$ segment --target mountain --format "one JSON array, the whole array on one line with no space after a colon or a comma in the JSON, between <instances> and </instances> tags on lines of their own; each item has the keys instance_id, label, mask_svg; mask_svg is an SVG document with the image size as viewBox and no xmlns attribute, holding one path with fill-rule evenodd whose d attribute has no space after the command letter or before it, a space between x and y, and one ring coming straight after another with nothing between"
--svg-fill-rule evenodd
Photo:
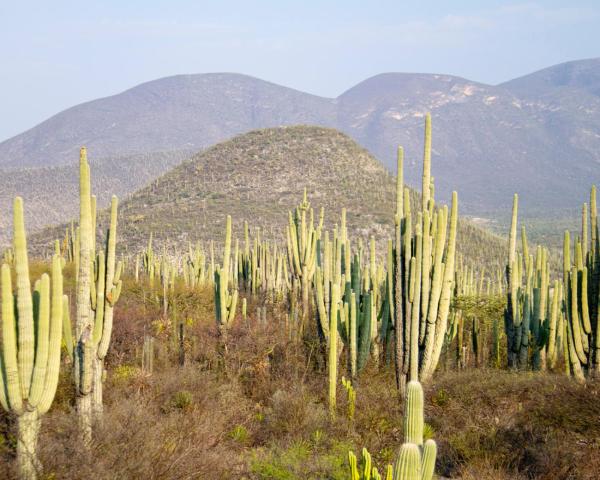
<instances>
[{"instance_id":1,"label":"mountain","mask_svg":"<svg viewBox=\"0 0 600 480\"><path fill-rule=\"evenodd\" d=\"M88 102L63 111L35 127L0 144L0 166L14 167L59 165L76 162L80 146L84 145L97 157L117 156L158 151L185 150L199 150L240 133L263 126L274 126L290 124L318 124L335 119L335 109L332 101L243 75L235 74L180 75L148 82L116 95Z\"/></svg>"},{"instance_id":2,"label":"mountain","mask_svg":"<svg viewBox=\"0 0 600 480\"><path fill-rule=\"evenodd\" d=\"M78 147L85 144L96 158L141 153L199 150L253 129L286 125L311 124L335 128L349 135L393 170L397 144L404 145L406 153L406 179L413 184L419 184L424 112L431 111L433 119L433 171L439 198L448 200L451 189L460 191L463 212L489 219L505 219L509 213L513 193L520 193L522 213L546 217L576 214L578 205L587 197L590 185L599 180L600 142L600 59L561 64L496 86L488 85L449 75L389 73L369 78L334 99L318 97L243 75L224 73L174 76L146 83L114 96L89 102L64 111L26 132L0 143L0 168L66 165L76 162ZM105 187L110 190L110 177Z\"/></svg>"},{"instance_id":3,"label":"mountain","mask_svg":"<svg viewBox=\"0 0 600 480\"><path fill-rule=\"evenodd\" d=\"M348 229L367 241L373 235L382 247L391 236L395 205L395 177L376 159L349 137L335 130L321 127L295 126L252 131L212 147L185 161L121 203L119 214L119 242L130 251L136 252L146 244L151 232L157 243L186 248L189 242L212 240L220 242L224 236L226 214L232 215L235 234L243 239L243 220L249 221L251 229L260 228L265 238L282 240L288 214L301 200L305 188L316 215L324 207L326 227L330 229L340 221L341 209L346 207ZM469 260L492 265L501 265L506 243L462 218L459 222L458 250ZM65 227L55 227L32 237L29 244L39 252L50 245L53 238L62 238ZM412 204L417 206L417 196L413 191ZM99 218L105 223L108 219L105 214Z\"/></svg>"},{"instance_id":4,"label":"mountain","mask_svg":"<svg viewBox=\"0 0 600 480\"><path fill-rule=\"evenodd\" d=\"M600 96L600 58L595 58L568 62L546 68L522 77L506 82L502 85L516 94L532 98L554 92L564 92L579 93L586 92L597 97Z\"/></svg>"}]
</instances>

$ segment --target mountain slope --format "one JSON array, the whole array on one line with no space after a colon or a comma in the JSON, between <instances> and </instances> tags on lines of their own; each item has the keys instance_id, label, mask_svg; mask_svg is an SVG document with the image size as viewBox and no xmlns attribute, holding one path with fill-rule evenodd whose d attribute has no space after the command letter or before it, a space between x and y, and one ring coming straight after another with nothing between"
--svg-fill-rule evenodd
<instances>
[{"instance_id":1,"label":"mountain slope","mask_svg":"<svg viewBox=\"0 0 600 480\"><path fill-rule=\"evenodd\" d=\"M62 112L31 129L0 144L0 166L9 167L60 165L73 162L77 157L80 145L84 145L98 157L181 149L196 151L237 134L261 126L307 123L323 123L327 119L334 120L334 111L332 101L243 75L235 74L178 75L145 83L119 94L78 105Z\"/></svg>"},{"instance_id":2,"label":"mountain slope","mask_svg":"<svg viewBox=\"0 0 600 480\"><path fill-rule=\"evenodd\" d=\"M249 221L251 229L260 228L265 238L281 240L289 213L302 198L303 190L307 188L309 200L317 213L324 206L326 227L330 229L339 221L342 207L347 208L348 229L366 240L373 235L383 249L386 239L391 238L395 204L395 178L372 156L347 136L335 130L319 127L296 126L253 131L214 146L184 162L121 203L119 215L119 236L121 245L134 252L143 247L152 232L157 243L186 248L189 241L223 240L226 214L232 215L235 235L243 237L243 220ZM489 265L500 265L504 256L505 242L462 219L459 223L458 249L469 259ZM62 237L64 231L59 226L32 237L31 246L39 251L48 245L53 237ZM413 193L412 204L417 205L417 196Z\"/></svg>"},{"instance_id":3,"label":"mountain slope","mask_svg":"<svg viewBox=\"0 0 600 480\"><path fill-rule=\"evenodd\" d=\"M566 89L584 91L596 96L600 96L600 58L595 58L568 62L546 68L518 78L509 81L502 84L502 86L517 94L527 97L533 97L543 95L558 89L567 90Z\"/></svg>"},{"instance_id":4,"label":"mountain slope","mask_svg":"<svg viewBox=\"0 0 600 480\"><path fill-rule=\"evenodd\" d=\"M360 83L335 99L321 98L243 75L231 74L182 75L149 82L117 95L80 105L59 114L34 128L0 144L0 167L58 165L75 162L79 145L86 144L91 154L101 157L153 151L196 150L253 129L298 124L312 124L336 128L348 134L371 152L390 169L394 169L396 145L404 145L406 152L406 177L411 184L418 184L424 112L431 111L433 119L433 175L445 180L437 186L439 197L448 200L451 189L459 190L463 212L485 217L500 218L510 210L512 194L516 192L521 195L521 211L548 217L560 210L562 215L579 205L593 182L600 180L598 169L600 158L600 60L588 60L555 66L498 86L487 85L448 75L391 73L375 76Z\"/></svg>"},{"instance_id":5,"label":"mountain slope","mask_svg":"<svg viewBox=\"0 0 600 480\"><path fill-rule=\"evenodd\" d=\"M8 244L12 237L12 207L14 196L23 195L27 230L30 235L39 231L45 226L63 223L79 214L79 188L78 167L74 161L71 165L51 167L36 167L0 173L0 248ZM90 156L93 173L92 186L100 206L107 205L113 193L122 198L132 191L142 187L190 156L189 152L179 151L177 152L162 152L98 159L94 155Z\"/></svg>"}]
</instances>

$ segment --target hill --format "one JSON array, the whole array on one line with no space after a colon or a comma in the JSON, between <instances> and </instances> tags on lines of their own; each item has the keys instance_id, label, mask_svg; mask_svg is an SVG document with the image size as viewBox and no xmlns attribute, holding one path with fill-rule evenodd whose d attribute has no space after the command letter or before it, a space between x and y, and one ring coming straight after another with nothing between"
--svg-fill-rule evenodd
<instances>
[{"instance_id":1,"label":"hill","mask_svg":"<svg viewBox=\"0 0 600 480\"><path fill-rule=\"evenodd\" d=\"M438 190L439 198L448 199L451 187L461 192L462 212L490 219L499 219L509 211L512 194L518 192L521 198L521 212L537 217L566 216L586 198L589 186L599 179L597 165L600 159L600 59L572 62L552 67L496 86L488 85L449 75L389 73L367 79L334 99L315 96L243 75L229 73L186 75L164 78L140 85L120 94L86 103L64 111L26 132L0 143L0 168L12 167L61 165L73 162L81 145L87 145L92 154L101 157L174 150L198 150L252 129L300 124L312 124L335 128L346 133L370 151L392 171L395 167L395 151L398 144L405 146L408 158L420 159L423 113L431 110L434 126L434 176L446 179ZM406 179L415 185L420 173L417 161L406 164Z\"/></svg>"},{"instance_id":2,"label":"hill","mask_svg":"<svg viewBox=\"0 0 600 480\"><path fill-rule=\"evenodd\" d=\"M14 197L19 195L24 197L25 210L28 232L32 234L47 226L65 222L79 214L79 181L77 164L72 161L70 165L47 167L36 167L4 172L0 175L0 219L0 247L5 246L11 240L12 218L12 205ZM92 186L100 205L108 204L113 193L123 198L133 190L139 189L189 156L188 152L176 151L103 158L91 157L91 167L94 172Z\"/></svg>"},{"instance_id":3,"label":"hill","mask_svg":"<svg viewBox=\"0 0 600 480\"><path fill-rule=\"evenodd\" d=\"M341 208L347 208L348 229L367 240L371 235L379 240L382 248L384 239L391 238L393 214L395 206L395 178L371 155L346 135L331 129L309 126L295 126L253 131L212 147L190 158L120 204L119 233L121 245L126 245L130 252L144 247L151 232L157 242L187 248L187 242L214 239L219 242L223 239L226 214L231 214L238 239L243 237L243 220L252 220L251 228L260 228L265 238L281 238L288 214L302 198L303 190L307 188L309 200L318 213L320 206L325 208L325 222L328 229L339 223ZM505 245L503 241L462 219L459 224L459 250L469 259L491 265L502 265ZM38 249L48 245L52 238L62 236L63 228L53 228L33 238L31 244ZM415 205L418 201L415 193L412 200Z\"/></svg>"}]
</instances>

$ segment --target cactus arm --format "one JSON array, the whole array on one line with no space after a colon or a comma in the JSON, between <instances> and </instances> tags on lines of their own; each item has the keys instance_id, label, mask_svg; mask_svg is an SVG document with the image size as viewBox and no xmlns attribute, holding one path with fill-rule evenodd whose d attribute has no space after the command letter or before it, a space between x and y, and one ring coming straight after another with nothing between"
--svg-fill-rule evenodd
<instances>
[{"instance_id":1,"label":"cactus arm","mask_svg":"<svg viewBox=\"0 0 600 480\"><path fill-rule=\"evenodd\" d=\"M421 480L431 480L433 477L435 467L435 463L437 454L437 447L436 442L430 439L426 441L424 445L422 459L421 476Z\"/></svg>"},{"instance_id":2,"label":"cactus arm","mask_svg":"<svg viewBox=\"0 0 600 480\"><path fill-rule=\"evenodd\" d=\"M96 285L96 287L92 293L92 298L95 299L95 313L93 335L93 340L95 344L99 343L102 336L103 325L104 321L105 296L106 284L106 270L105 272L106 265L104 253L101 249L97 257L96 266L96 281L91 283Z\"/></svg>"},{"instance_id":3,"label":"cactus arm","mask_svg":"<svg viewBox=\"0 0 600 480\"><path fill-rule=\"evenodd\" d=\"M230 303L228 307L227 327L231 325L235 317L237 305L238 297L239 294L237 289L233 291L233 292Z\"/></svg>"},{"instance_id":4,"label":"cactus arm","mask_svg":"<svg viewBox=\"0 0 600 480\"><path fill-rule=\"evenodd\" d=\"M2 307L2 357L3 369L0 374L3 374L3 388L8 406L17 414L21 414L23 407L23 401L21 391L18 363L14 300L12 289L10 266L3 264L1 269Z\"/></svg>"},{"instance_id":5,"label":"cactus arm","mask_svg":"<svg viewBox=\"0 0 600 480\"><path fill-rule=\"evenodd\" d=\"M99 340L97 355L99 359L103 359L107 354L112 333L113 317L113 308L119 297L123 282L119 279L122 273L123 265L119 260L115 271L115 265L117 234L117 224L118 198L113 195L111 201L110 226L108 232L106 260L106 269L104 317L102 327L101 337Z\"/></svg>"},{"instance_id":6,"label":"cactus arm","mask_svg":"<svg viewBox=\"0 0 600 480\"><path fill-rule=\"evenodd\" d=\"M70 360L73 361L73 357L74 339L73 340L69 303L69 299L67 295L64 295L63 300L63 308L62 335L66 350L67 350L67 354Z\"/></svg>"},{"instance_id":7,"label":"cactus arm","mask_svg":"<svg viewBox=\"0 0 600 480\"><path fill-rule=\"evenodd\" d=\"M10 408L8 401L6 384L7 380L5 379L3 359L0 353L0 405L4 410L8 412Z\"/></svg>"},{"instance_id":8,"label":"cactus arm","mask_svg":"<svg viewBox=\"0 0 600 480\"><path fill-rule=\"evenodd\" d=\"M42 395L45 381L49 347L48 342L49 338L50 318L50 282L48 274L42 274L39 293L39 306L37 322L36 342L37 346L36 351L34 368L32 376L28 401L29 405L33 407L37 406Z\"/></svg>"},{"instance_id":9,"label":"cactus arm","mask_svg":"<svg viewBox=\"0 0 600 480\"><path fill-rule=\"evenodd\" d=\"M350 469L350 480L360 480L360 475L358 471L357 460L356 455L351 451L349 451L348 456L349 463Z\"/></svg>"},{"instance_id":10,"label":"cactus arm","mask_svg":"<svg viewBox=\"0 0 600 480\"><path fill-rule=\"evenodd\" d=\"M429 204L431 192L430 188L431 182L431 117L430 113L427 113L425 119L425 127L424 148L423 163L422 186L422 210L423 212L429 208Z\"/></svg>"},{"instance_id":11,"label":"cactus arm","mask_svg":"<svg viewBox=\"0 0 600 480\"><path fill-rule=\"evenodd\" d=\"M458 214L458 201L457 194L454 190L452 194L452 199L450 221L450 229L444 267L443 283L436 323L436 330L435 341L432 359L427 368L424 380L428 379L437 365L441 354L444 338L444 334L447 329L447 324L448 316L452 294L452 287L454 275L454 267L456 248L456 241Z\"/></svg>"},{"instance_id":12,"label":"cactus arm","mask_svg":"<svg viewBox=\"0 0 600 480\"><path fill-rule=\"evenodd\" d=\"M52 293L50 327L48 345L48 362L47 366L43 392L38 405L38 410L40 414L46 413L49 409L54 399L58 383L60 367L62 322L64 317L63 308L68 307L68 297L63 294L63 282L60 258L55 256L53 260L52 273Z\"/></svg>"},{"instance_id":13,"label":"cactus arm","mask_svg":"<svg viewBox=\"0 0 600 480\"><path fill-rule=\"evenodd\" d=\"M33 309L30 283L23 211L23 200L17 196L14 201L14 243L17 296L17 308L19 315L17 324L18 332L18 358L21 392L22 397L25 401L28 397L34 365L34 353L35 349L34 334Z\"/></svg>"},{"instance_id":14,"label":"cactus arm","mask_svg":"<svg viewBox=\"0 0 600 480\"><path fill-rule=\"evenodd\" d=\"M415 444L419 446L423 446L424 408L424 398L422 386L418 381L411 381L407 384L406 403L406 408L404 424L404 441Z\"/></svg>"},{"instance_id":15,"label":"cactus arm","mask_svg":"<svg viewBox=\"0 0 600 480\"><path fill-rule=\"evenodd\" d=\"M588 302L588 269L584 266L581 272L581 291L580 295L581 303L581 312L583 331L588 335L592 333L592 328L590 320L590 316Z\"/></svg>"},{"instance_id":16,"label":"cactus arm","mask_svg":"<svg viewBox=\"0 0 600 480\"><path fill-rule=\"evenodd\" d=\"M399 455L394 468L394 480L421 480L421 456L419 448L417 445L409 443L405 443L401 446Z\"/></svg>"},{"instance_id":17,"label":"cactus arm","mask_svg":"<svg viewBox=\"0 0 600 480\"><path fill-rule=\"evenodd\" d=\"M336 407L337 372L337 355L338 315L338 306L340 294L340 290L339 283L335 282L332 287L331 296L330 316L329 337L329 352L328 365L329 387L329 412L331 417L335 417Z\"/></svg>"}]
</instances>

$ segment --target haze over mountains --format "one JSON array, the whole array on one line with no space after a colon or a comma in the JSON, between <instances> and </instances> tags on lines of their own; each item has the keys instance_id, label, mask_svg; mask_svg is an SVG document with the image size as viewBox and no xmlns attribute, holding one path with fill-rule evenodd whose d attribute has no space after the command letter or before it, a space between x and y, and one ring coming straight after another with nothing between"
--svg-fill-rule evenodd
<instances>
[{"instance_id":1,"label":"haze over mountains","mask_svg":"<svg viewBox=\"0 0 600 480\"><path fill-rule=\"evenodd\" d=\"M418 184L425 112L431 111L433 119L433 173L439 198L447 199L451 190L459 190L462 213L492 216L510 211L512 193L519 192L523 210L540 211L575 207L586 199L590 185L600 179L600 58L560 64L496 86L447 75L431 74L386 73L367 79L334 99L315 96L244 75L224 73L174 76L145 83L117 95L88 102L66 110L27 131L0 144L0 169L76 164L79 146L86 145L94 158L174 151L197 151L248 130L284 125L311 124L336 128L349 135L393 170L397 145L404 145L406 153L406 176L409 183Z\"/></svg>"}]
</instances>

